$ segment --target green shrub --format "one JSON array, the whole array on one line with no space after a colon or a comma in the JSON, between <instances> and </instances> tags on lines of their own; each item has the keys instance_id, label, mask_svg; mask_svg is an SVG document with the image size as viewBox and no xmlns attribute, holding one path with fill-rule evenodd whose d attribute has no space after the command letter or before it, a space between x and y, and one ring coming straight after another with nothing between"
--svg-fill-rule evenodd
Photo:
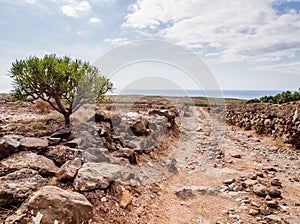
<instances>
[{"instance_id":1,"label":"green shrub","mask_svg":"<svg viewBox=\"0 0 300 224\"><path fill-rule=\"evenodd\" d=\"M251 125L252 124L248 123L244 126L244 130L246 131L250 131L252 128L251 129Z\"/></svg>"},{"instance_id":2,"label":"green shrub","mask_svg":"<svg viewBox=\"0 0 300 224\"><path fill-rule=\"evenodd\" d=\"M266 134L266 130L267 131L265 126L261 125L257 125L259 126L256 126L256 130L257 134L262 135L262 134Z\"/></svg>"},{"instance_id":3,"label":"green shrub","mask_svg":"<svg viewBox=\"0 0 300 224\"><path fill-rule=\"evenodd\" d=\"M248 104L251 103L256 103L260 102L260 100L256 98L248 100L244 103Z\"/></svg>"},{"instance_id":4,"label":"green shrub","mask_svg":"<svg viewBox=\"0 0 300 224\"><path fill-rule=\"evenodd\" d=\"M202 107L207 107L210 106L206 103L196 103L195 106Z\"/></svg>"},{"instance_id":5,"label":"green shrub","mask_svg":"<svg viewBox=\"0 0 300 224\"><path fill-rule=\"evenodd\" d=\"M299 101L300 99L300 92L293 92L293 93L290 91L287 91L280 93L274 96L265 96L258 99L257 98L245 101L247 102L245 103L251 103L262 102L266 103L281 104L294 101Z\"/></svg>"}]
</instances>

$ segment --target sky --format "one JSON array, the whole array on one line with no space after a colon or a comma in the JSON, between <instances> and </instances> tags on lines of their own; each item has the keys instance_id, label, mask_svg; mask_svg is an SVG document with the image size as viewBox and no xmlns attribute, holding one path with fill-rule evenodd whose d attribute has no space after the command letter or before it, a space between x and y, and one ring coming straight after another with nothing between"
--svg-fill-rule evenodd
<instances>
[{"instance_id":1,"label":"sky","mask_svg":"<svg viewBox=\"0 0 300 224\"><path fill-rule=\"evenodd\" d=\"M0 92L9 92L12 87L8 72L11 65L15 60L35 56L41 57L47 54L66 55L93 63L104 55L126 44L134 43L138 41L153 40L167 42L174 45L182 47L194 54L207 65L222 90L297 90L300 86L300 0L293 0L164 0L12 0L0 0ZM186 73L174 65L163 63L130 63L118 70L118 74L111 78L116 88L123 88L137 81L146 76L156 78L158 84L160 77L188 89L196 88L194 82L186 78ZM124 54L118 57L128 57ZM160 89L164 85L157 85Z\"/></svg>"}]
</instances>

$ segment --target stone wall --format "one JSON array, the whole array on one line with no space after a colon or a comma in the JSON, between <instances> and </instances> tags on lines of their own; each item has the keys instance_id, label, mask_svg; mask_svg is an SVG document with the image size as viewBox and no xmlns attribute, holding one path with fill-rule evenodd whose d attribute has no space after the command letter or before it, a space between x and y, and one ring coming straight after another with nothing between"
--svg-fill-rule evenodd
<instances>
[{"instance_id":1,"label":"stone wall","mask_svg":"<svg viewBox=\"0 0 300 224\"><path fill-rule=\"evenodd\" d=\"M300 102L298 101L296 102L287 103L279 105L278 104L262 103L240 104L232 104L227 106L226 120L228 124L238 126L247 130L255 130L259 134L266 134L274 137L275 138L282 138L285 143L291 144L298 149L300 148Z\"/></svg>"}]
</instances>

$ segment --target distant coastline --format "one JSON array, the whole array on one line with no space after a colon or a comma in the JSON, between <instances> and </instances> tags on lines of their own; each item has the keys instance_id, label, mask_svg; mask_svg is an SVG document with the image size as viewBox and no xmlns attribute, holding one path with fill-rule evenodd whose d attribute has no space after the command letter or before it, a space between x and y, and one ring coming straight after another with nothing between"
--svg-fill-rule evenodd
<instances>
[{"instance_id":1,"label":"distant coastline","mask_svg":"<svg viewBox=\"0 0 300 224\"><path fill-rule=\"evenodd\" d=\"M185 90L181 89L177 90L173 89L174 90L151 89L127 89L122 91L115 89L110 95L139 95L156 96L185 97L183 96L196 97L213 97L231 99L249 100L250 99L259 98L265 96L274 96L277 94L281 93L286 90L231 90L211 91L213 90L207 91L191 89ZM10 94L6 92L1 93L2 94ZM290 91L293 92L295 91Z\"/></svg>"},{"instance_id":2,"label":"distant coastline","mask_svg":"<svg viewBox=\"0 0 300 224\"><path fill-rule=\"evenodd\" d=\"M211 90L207 91L191 89L187 90L177 90L147 89L127 89L122 91L118 90L113 91L113 95L117 94L118 95L135 95L169 96L176 96L183 97L181 96L198 97L214 97L223 98L238 99L247 100L255 98L259 98L265 96L274 96L284 91L285 90L229 90L213 91Z\"/></svg>"}]
</instances>

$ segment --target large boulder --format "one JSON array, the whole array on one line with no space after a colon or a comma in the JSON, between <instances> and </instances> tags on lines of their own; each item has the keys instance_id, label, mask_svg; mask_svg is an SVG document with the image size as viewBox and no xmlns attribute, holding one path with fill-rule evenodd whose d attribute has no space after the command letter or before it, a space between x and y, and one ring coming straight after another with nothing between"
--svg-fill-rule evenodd
<instances>
[{"instance_id":1,"label":"large boulder","mask_svg":"<svg viewBox=\"0 0 300 224\"><path fill-rule=\"evenodd\" d=\"M38 155L34 153L26 151L22 151L17 153L16 153L7 158L3 159L0 163L0 176L2 176L8 173L9 172L19 170L23 168L29 168L35 170L37 170L40 174L45 175L54 175L57 173L58 169L55 165L53 161L41 155Z\"/></svg>"},{"instance_id":2,"label":"large boulder","mask_svg":"<svg viewBox=\"0 0 300 224\"><path fill-rule=\"evenodd\" d=\"M28 150L35 151L39 151L47 147L48 145L48 141L44 139L31 137L26 137L20 140L20 146L22 150L25 150L30 151Z\"/></svg>"},{"instance_id":3,"label":"large boulder","mask_svg":"<svg viewBox=\"0 0 300 224\"><path fill-rule=\"evenodd\" d=\"M51 224L55 223L74 224L87 224L92 217L93 213L93 207L91 203L87 200L85 196L76 192L66 191L54 186L45 186L31 196L28 200L23 203L16 213L12 215L5 220L5 224L17 223L19 224L36 223Z\"/></svg>"},{"instance_id":4,"label":"large boulder","mask_svg":"<svg viewBox=\"0 0 300 224\"><path fill-rule=\"evenodd\" d=\"M120 177L123 166L116 164L112 164L104 162L102 163L85 163L78 172L76 179L75 177L74 185L75 189L81 191L88 191L96 189L105 189L109 187L110 183Z\"/></svg>"},{"instance_id":5,"label":"large boulder","mask_svg":"<svg viewBox=\"0 0 300 224\"><path fill-rule=\"evenodd\" d=\"M1 206L13 203L18 203L23 201L35 191L49 182L41 176L39 175L37 171L25 168L20 170L19 170L2 177L0 177L0 206Z\"/></svg>"}]
</instances>

